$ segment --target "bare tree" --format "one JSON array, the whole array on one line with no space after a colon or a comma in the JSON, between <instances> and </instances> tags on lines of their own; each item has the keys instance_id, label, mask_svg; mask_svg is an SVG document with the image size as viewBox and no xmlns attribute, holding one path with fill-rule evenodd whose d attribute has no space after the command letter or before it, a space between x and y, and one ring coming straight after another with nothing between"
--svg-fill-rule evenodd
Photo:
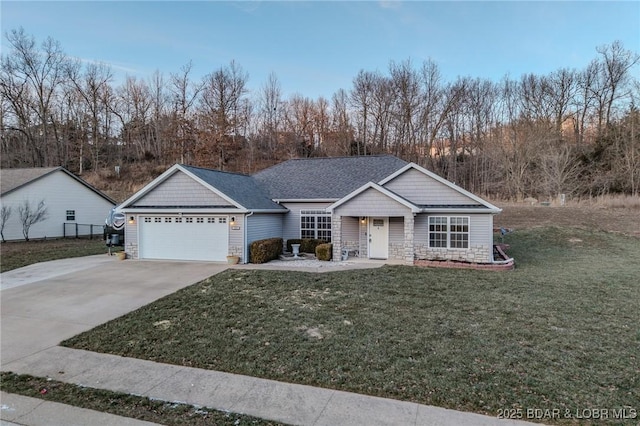
<instances>
[{"instance_id":1,"label":"bare tree","mask_svg":"<svg viewBox=\"0 0 640 426\"><path fill-rule=\"evenodd\" d=\"M213 156L217 156L217 168L223 169L228 160L230 153L237 150L238 132L243 126L242 119L244 115L240 113L241 101L247 92L246 85L249 77L239 64L233 61L228 66L222 67L204 78L201 100L201 115L203 131L200 140L200 147L205 156L199 160L203 164L215 164Z\"/></svg>"},{"instance_id":2,"label":"bare tree","mask_svg":"<svg viewBox=\"0 0 640 426\"><path fill-rule=\"evenodd\" d=\"M0 235L2 242L6 242L3 232L6 224L10 217L12 212L12 207L3 205L0 210Z\"/></svg>"},{"instance_id":3,"label":"bare tree","mask_svg":"<svg viewBox=\"0 0 640 426\"><path fill-rule=\"evenodd\" d=\"M38 48L35 39L25 33L23 27L9 32L6 37L9 45L12 49L9 55L3 56L1 77L2 95L7 96L20 122L21 129L27 137L33 151L33 166L43 166L55 163L50 157L50 149L51 125L54 120L53 111L57 99L58 91L65 80L65 69L68 59L58 42L49 37Z\"/></svg>"},{"instance_id":4,"label":"bare tree","mask_svg":"<svg viewBox=\"0 0 640 426\"><path fill-rule=\"evenodd\" d=\"M620 41L616 41L609 45L602 46L596 49L602 55L602 67L601 69L607 89L605 102L606 108L604 122L607 126L611 123L612 109L616 100L623 96L620 92L628 81L629 77L629 70L640 61L640 55L629 50L624 49L623 45Z\"/></svg>"},{"instance_id":5,"label":"bare tree","mask_svg":"<svg viewBox=\"0 0 640 426\"><path fill-rule=\"evenodd\" d=\"M193 107L201 92L203 87L202 83L193 83L190 79L193 65L191 61L181 68L180 73L171 74L169 90L172 98L172 111L174 128L173 130L175 145L173 150L181 163L185 163L190 157L192 153L195 140L195 121Z\"/></svg>"},{"instance_id":6,"label":"bare tree","mask_svg":"<svg viewBox=\"0 0 640 426\"><path fill-rule=\"evenodd\" d=\"M25 240L29 242L29 234L31 226L47 219L48 217L48 211L44 200L40 201L35 209L30 204L29 200L25 200L18 208L19 217L22 225L22 230Z\"/></svg>"}]
</instances>

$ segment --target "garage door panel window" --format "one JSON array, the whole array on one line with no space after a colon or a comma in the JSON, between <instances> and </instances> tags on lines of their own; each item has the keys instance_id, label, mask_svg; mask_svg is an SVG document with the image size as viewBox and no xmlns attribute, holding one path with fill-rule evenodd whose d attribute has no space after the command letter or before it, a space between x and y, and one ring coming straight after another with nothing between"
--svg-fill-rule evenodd
<instances>
[{"instance_id":1,"label":"garage door panel window","mask_svg":"<svg viewBox=\"0 0 640 426\"><path fill-rule=\"evenodd\" d=\"M429 247L434 248L450 248L465 249L469 248L469 238L470 232L469 217L447 216L431 216L429 219Z\"/></svg>"}]
</instances>

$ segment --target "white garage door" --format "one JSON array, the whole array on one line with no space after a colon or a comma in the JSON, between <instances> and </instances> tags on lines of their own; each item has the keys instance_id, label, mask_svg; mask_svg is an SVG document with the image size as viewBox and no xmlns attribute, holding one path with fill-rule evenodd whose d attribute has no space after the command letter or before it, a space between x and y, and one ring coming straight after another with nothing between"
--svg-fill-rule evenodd
<instances>
[{"instance_id":1,"label":"white garage door","mask_svg":"<svg viewBox=\"0 0 640 426\"><path fill-rule=\"evenodd\" d=\"M139 258L154 259L194 260L213 261L225 261L228 253L228 225L226 216L141 216L139 222Z\"/></svg>"}]
</instances>

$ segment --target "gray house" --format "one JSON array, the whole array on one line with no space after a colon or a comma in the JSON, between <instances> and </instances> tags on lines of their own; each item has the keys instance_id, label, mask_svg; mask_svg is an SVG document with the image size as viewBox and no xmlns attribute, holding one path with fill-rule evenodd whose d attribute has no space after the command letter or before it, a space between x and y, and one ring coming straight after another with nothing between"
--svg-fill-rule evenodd
<instances>
[{"instance_id":1,"label":"gray house","mask_svg":"<svg viewBox=\"0 0 640 426\"><path fill-rule=\"evenodd\" d=\"M500 209L477 196L417 165L392 156L377 156L298 159L288 160L250 176L176 164L124 202L119 208L128 217L125 229L126 251L131 258L223 261L228 254L238 255L246 263L250 243L256 240L278 236L284 239L315 238L333 242L335 260L339 260L343 249L347 249L351 256L376 259L399 259L411 264L417 259L457 260L484 264L493 263L493 215L499 213Z\"/></svg>"}]
</instances>

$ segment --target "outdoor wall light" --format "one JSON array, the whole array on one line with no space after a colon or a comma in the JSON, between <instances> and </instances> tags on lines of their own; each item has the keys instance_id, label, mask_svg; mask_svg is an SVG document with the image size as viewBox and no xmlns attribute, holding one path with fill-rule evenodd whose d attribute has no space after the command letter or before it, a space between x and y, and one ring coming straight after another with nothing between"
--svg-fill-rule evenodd
<instances>
[{"instance_id":1,"label":"outdoor wall light","mask_svg":"<svg viewBox=\"0 0 640 426\"><path fill-rule=\"evenodd\" d=\"M129 221L128 220L129 224L133 224L135 223L135 219L134 216L130 216Z\"/></svg>"},{"instance_id":2,"label":"outdoor wall light","mask_svg":"<svg viewBox=\"0 0 640 426\"><path fill-rule=\"evenodd\" d=\"M230 224L232 226L234 226L236 221L236 218L235 217L231 217Z\"/></svg>"},{"instance_id":3,"label":"outdoor wall light","mask_svg":"<svg viewBox=\"0 0 640 426\"><path fill-rule=\"evenodd\" d=\"M365 217L361 217L361 223L364 224L366 223L366 219Z\"/></svg>"}]
</instances>

